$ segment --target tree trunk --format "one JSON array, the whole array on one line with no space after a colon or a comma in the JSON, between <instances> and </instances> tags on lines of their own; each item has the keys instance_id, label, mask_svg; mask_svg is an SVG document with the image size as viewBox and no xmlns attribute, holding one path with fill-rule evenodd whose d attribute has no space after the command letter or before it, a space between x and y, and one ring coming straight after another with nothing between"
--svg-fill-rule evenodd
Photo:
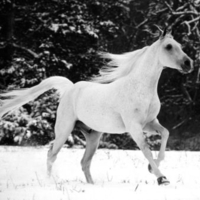
<instances>
[{"instance_id":1,"label":"tree trunk","mask_svg":"<svg viewBox=\"0 0 200 200\"><path fill-rule=\"evenodd\" d=\"M6 0L3 4L1 1L0 18L0 28L1 26L0 33L1 33L0 40L1 41L0 48L0 70L8 65L9 65L12 60L13 54L13 48L12 43L14 28L14 3L8 1L7 3Z\"/></svg>"}]
</instances>

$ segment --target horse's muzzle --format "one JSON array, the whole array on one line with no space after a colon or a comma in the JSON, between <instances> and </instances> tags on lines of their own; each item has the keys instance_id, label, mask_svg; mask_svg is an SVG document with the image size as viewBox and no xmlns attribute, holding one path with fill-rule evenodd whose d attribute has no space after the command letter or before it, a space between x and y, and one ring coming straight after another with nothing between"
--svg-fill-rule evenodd
<instances>
[{"instance_id":1,"label":"horse's muzzle","mask_svg":"<svg viewBox=\"0 0 200 200\"><path fill-rule=\"evenodd\" d=\"M186 74L192 72L194 68L193 65L193 61L191 59L187 58L186 58L181 65L181 71L180 69L181 73L182 73Z\"/></svg>"}]
</instances>

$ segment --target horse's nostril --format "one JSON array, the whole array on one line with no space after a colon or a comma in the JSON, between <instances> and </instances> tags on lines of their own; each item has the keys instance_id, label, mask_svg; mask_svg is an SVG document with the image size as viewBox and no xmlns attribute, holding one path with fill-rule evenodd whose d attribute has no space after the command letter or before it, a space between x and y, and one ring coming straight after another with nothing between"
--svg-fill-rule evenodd
<instances>
[{"instance_id":1,"label":"horse's nostril","mask_svg":"<svg viewBox=\"0 0 200 200\"><path fill-rule=\"evenodd\" d=\"M190 59L189 61L188 59L184 61L184 64L189 67L190 65Z\"/></svg>"},{"instance_id":2,"label":"horse's nostril","mask_svg":"<svg viewBox=\"0 0 200 200\"><path fill-rule=\"evenodd\" d=\"M191 60L187 58L186 57L184 61L181 65L182 71L186 73L192 72L193 70L193 64L192 60Z\"/></svg>"}]
</instances>

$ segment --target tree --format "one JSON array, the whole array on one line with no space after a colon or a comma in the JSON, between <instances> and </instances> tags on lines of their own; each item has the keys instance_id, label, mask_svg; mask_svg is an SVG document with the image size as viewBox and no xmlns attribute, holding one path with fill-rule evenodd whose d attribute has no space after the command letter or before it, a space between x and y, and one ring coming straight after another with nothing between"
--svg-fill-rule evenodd
<instances>
[{"instance_id":1,"label":"tree","mask_svg":"<svg viewBox=\"0 0 200 200\"><path fill-rule=\"evenodd\" d=\"M188 75L183 75L173 70L168 69L164 71L161 77L158 90L162 105L161 112L159 116L160 121L172 132L178 137L184 138L186 133L189 132L197 136L199 131L199 117L200 100L199 86L200 30L199 22L200 4L199 0L160 0L145 1L135 0L119 0L115 1L103 0L85 0L81 1L75 0L62 0L58 1L50 0L42 0L37 2L25 0L3 0L0 4L0 34L0 90L19 88L30 87L38 83L45 78L55 75L59 75L67 77L74 82L88 79L93 75L98 73L99 68L103 65L105 61L100 59L97 55L99 51L107 51L113 53L122 53L135 50L154 42L158 25L162 28L167 27L172 28L175 39L182 44L185 51L194 61L195 71ZM57 95L53 92L51 92L36 101L24 106L21 112L32 116L30 120L35 120L35 115L32 114L35 108L43 117L39 121L46 120L51 126L50 136L53 131L53 123L52 118L45 117L43 113L48 113L46 105L52 102L52 112L55 113L56 107L58 102ZM119 144L118 139L105 136L106 141L114 141ZM40 100L44 106L36 106ZM46 131L41 127L44 133ZM129 143L129 137L126 142ZM23 117L19 114L19 118ZM16 123L15 119L12 123Z\"/></svg>"},{"instance_id":2,"label":"tree","mask_svg":"<svg viewBox=\"0 0 200 200\"><path fill-rule=\"evenodd\" d=\"M7 7L10 6L14 15L12 19L12 33L9 40L9 44L13 51L9 53L10 59L3 60L0 73L1 83L1 89L9 89L30 87L38 83L42 80L50 76L57 75L61 75L67 77L74 82L86 79L97 72L101 64L100 60L96 55L98 50L107 48L107 44L101 40L116 38L117 32L117 25L109 18L110 12L116 9L119 13L124 11L124 4L117 3L113 4L106 1L83 1L73 0L69 1L65 0L57 2L53 0L49 1L45 0L38 2L16 0L14 1L4 1L1 3L7 5L4 12L9 13ZM25 105L23 111L32 116L27 118L31 121L38 117L33 115L35 109L43 116L38 120L42 122L47 121L52 129L53 123L50 123L51 119L46 116L48 104L45 98L49 99L53 105L57 101L55 96L48 97L44 96L41 100L37 100L44 105L35 107L35 103L31 102L29 105ZM9 122L3 120L2 129L9 129L7 125L11 122L16 122L11 130L6 134L12 134L12 130L20 126L17 121L22 117L19 113L17 118L6 118ZM29 122L25 124L26 129L22 135L25 139L26 134L30 135ZM7 45L8 40L2 37L2 43ZM46 131L41 125L41 135ZM31 129L31 134L34 135L35 131ZM50 111L55 112L55 107ZM97 12L93 12L95 8ZM34 129L34 125L30 126ZM4 65L7 61L7 66ZM6 28L7 23L4 24Z\"/></svg>"}]
</instances>

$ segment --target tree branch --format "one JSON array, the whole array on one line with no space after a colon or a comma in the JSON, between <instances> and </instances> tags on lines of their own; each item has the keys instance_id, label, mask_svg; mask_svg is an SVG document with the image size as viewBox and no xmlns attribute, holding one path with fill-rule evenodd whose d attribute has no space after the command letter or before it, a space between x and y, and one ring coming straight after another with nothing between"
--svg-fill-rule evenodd
<instances>
[{"instance_id":1,"label":"tree branch","mask_svg":"<svg viewBox=\"0 0 200 200\"><path fill-rule=\"evenodd\" d=\"M173 11L172 14L175 15L194 15L198 16L199 14L199 13L192 11L187 11L177 12Z\"/></svg>"},{"instance_id":2,"label":"tree branch","mask_svg":"<svg viewBox=\"0 0 200 200\"><path fill-rule=\"evenodd\" d=\"M198 17L197 17L189 21L185 21L181 23L184 24L187 26L188 30L188 35L192 34L191 33L191 29L190 24L198 21L199 19L200 21L200 16Z\"/></svg>"},{"instance_id":3,"label":"tree branch","mask_svg":"<svg viewBox=\"0 0 200 200\"><path fill-rule=\"evenodd\" d=\"M145 19L145 20L136 26L136 29L140 28L141 26L148 22L148 18Z\"/></svg>"},{"instance_id":4,"label":"tree branch","mask_svg":"<svg viewBox=\"0 0 200 200\"><path fill-rule=\"evenodd\" d=\"M165 1L165 4L171 12L173 16L174 15L194 15L199 16L199 13L194 11L178 11L178 12L173 10L169 4ZM178 10L185 8L187 5L187 4L183 6L179 9Z\"/></svg>"},{"instance_id":5,"label":"tree branch","mask_svg":"<svg viewBox=\"0 0 200 200\"><path fill-rule=\"evenodd\" d=\"M27 52L33 56L33 57L37 59L41 57L43 54L43 53L38 54L27 48L22 46L16 45L18 44L13 43L13 45L12 43L13 47L23 50Z\"/></svg>"},{"instance_id":6,"label":"tree branch","mask_svg":"<svg viewBox=\"0 0 200 200\"><path fill-rule=\"evenodd\" d=\"M189 24L197 21L200 20L200 16L197 17L189 21L187 21Z\"/></svg>"},{"instance_id":7,"label":"tree branch","mask_svg":"<svg viewBox=\"0 0 200 200\"><path fill-rule=\"evenodd\" d=\"M188 91L184 85L182 85L183 92L184 92L187 97L187 98L190 102L194 102L193 101Z\"/></svg>"},{"instance_id":8,"label":"tree branch","mask_svg":"<svg viewBox=\"0 0 200 200\"><path fill-rule=\"evenodd\" d=\"M172 13L173 11L173 10L169 4L165 1L164 4L165 2L165 4Z\"/></svg>"},{"instance_id":9,"label":"tree branch","mask_svg":"<svg viewBox=\"0 0 200 200\"><path fill-rule=\"evenodd\" d=\"M178 9L177 7L177 11L182 10L188 6L189 4L189 2L185 3L182 7L181 5Z\"/></svg>"}]
</instances>

